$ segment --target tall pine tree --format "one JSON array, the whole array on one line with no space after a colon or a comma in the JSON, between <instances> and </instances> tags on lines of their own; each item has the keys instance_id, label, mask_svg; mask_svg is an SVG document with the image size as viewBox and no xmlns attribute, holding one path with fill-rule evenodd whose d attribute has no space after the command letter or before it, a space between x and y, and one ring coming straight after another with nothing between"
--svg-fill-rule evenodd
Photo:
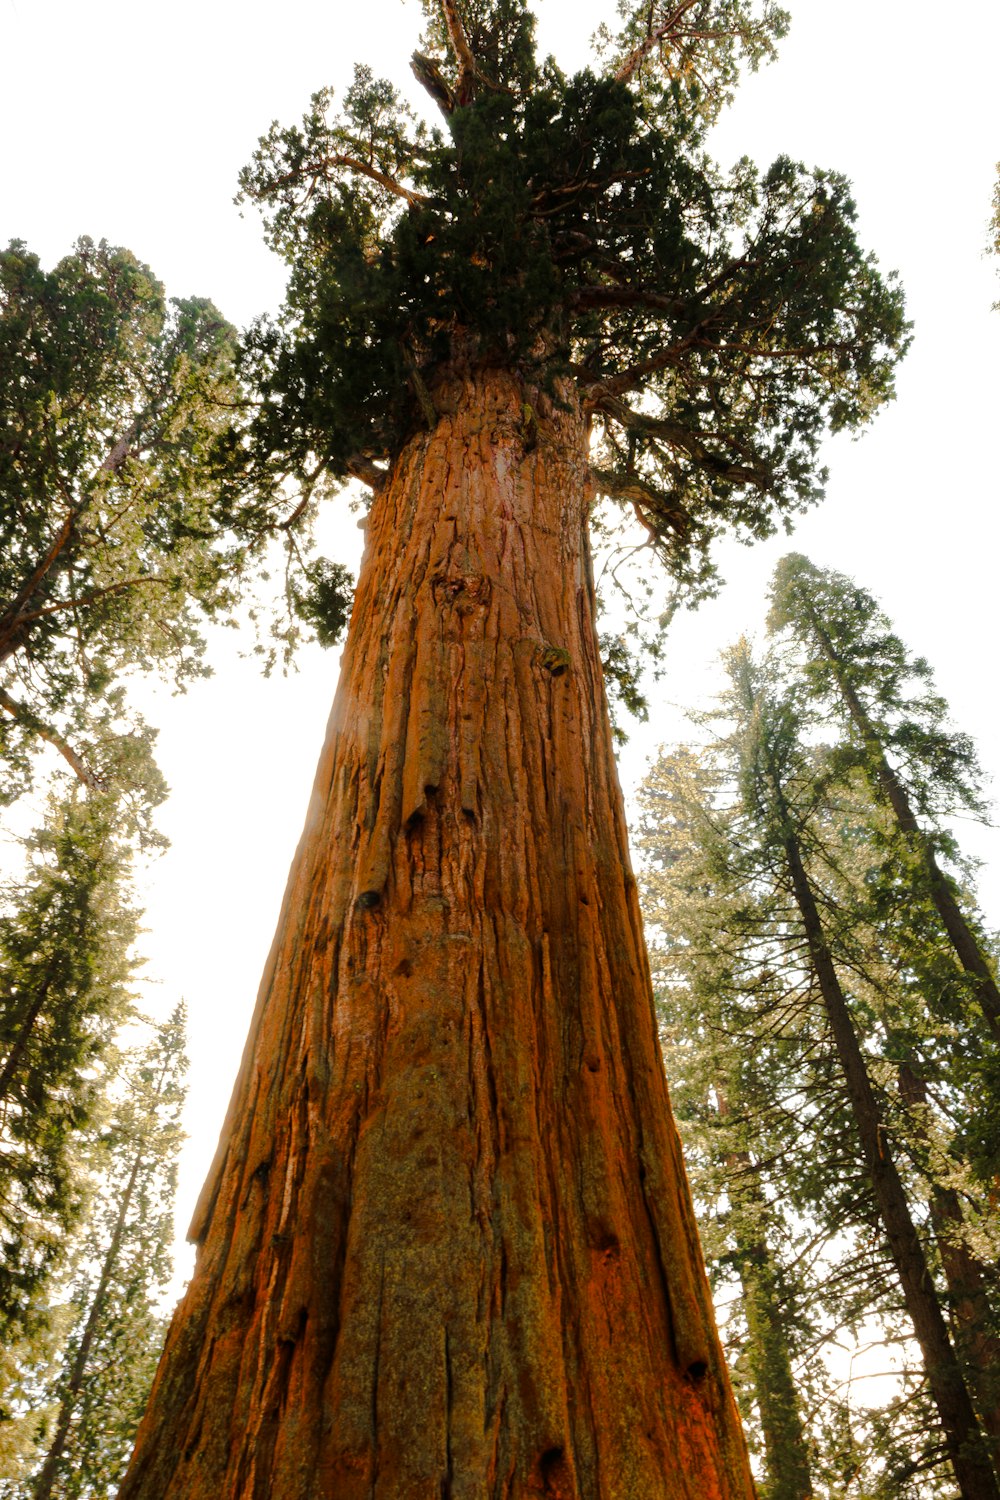
<instances>
[{"instance_id":1,"label":"tall pine tree","mask_svg":"<svg viewBox=\"0 0 1000 1500\"><path fill-rule=\"evenodd\" d=\"M46 1392L54 1412L42 1464L26 1491L33 1500L88 1500L113 1493L124 1472L158 1359L166 1324L159 1306L170 1276L176 1160L182 1137L179 1118L185 1095L185 1011L180 1005L144 1048L135 1047L125 1060L114 1107L99 1140L94 1202L85 1229L74 1248L75 1266L62 1319L68 1328L57 1374Z\"/></svg>"},{"instance_id":2,"label":"tall pine tree","mask_svg":"<svg viewBox=\"0 0 1000 1500\"><path fill-rule=\"evenodd\" d=\"M844 1259L836 1244L856 1226L859 1244L878 1245L923 1354L924 1369L963 1495L990 1492L995 1483L978 1430L993 1435L996 1289L988 1246L998 1226L962 1155L980 1101L970 1081L962 1029L942 1026L941 998L960 974L940 927L935 948L917 919L918 897L885 860L893 829L890 813L865 783L850 744L831 750L817 746L815 726L807 734L772 664L759 668L743 647L731 657L730 736L714 754L715 795L696 795L698 776L676 760L662 772L649 806L664 805L663 776L673 783L666 818L649 815L648 845L658 852L660 923L674 925L663 1004L687 1026L694 1078L714 1075L713 1105L695 1118L736 1115L712 1125L727 1198L732 1261L746 1264L739 1232L742 1205L759 1178L765 1189L757 1227L770 1233L769 1258L782 1248L773 1233L779 1203L789 1204L822 1246L823 1276L808 1294L798 1272L799 1305L807 1297L830 1316L839 1301L850 1321L878 1318L891 1330L899 1314L885 1298L885 1270ZM867 1421L874 1443L867 1483L900 1494L935 1461L902 1397ZM744 1280L743 1297L749 1347L761 1359L760 1300ZM837 1445L813 1426L817 1478L829 1473ZM773 1308L781 1337L796 1343L800 1332L788 1308ZM728 781L729 805L719 804L719 776ZM782 1479L768 1446L771 1483Z\"/></svg>"}]
</instances>

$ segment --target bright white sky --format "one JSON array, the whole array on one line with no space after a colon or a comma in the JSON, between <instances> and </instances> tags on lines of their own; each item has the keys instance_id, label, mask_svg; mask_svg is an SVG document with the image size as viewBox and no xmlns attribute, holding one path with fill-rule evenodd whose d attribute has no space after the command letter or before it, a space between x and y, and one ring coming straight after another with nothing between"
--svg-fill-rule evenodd
<instances>
[{"instance_id":1,"label":"bright white sky","mask_svg":"<svg viewBox=\"0 0 1000 1500\"><path fill-rule=\"evenodd\" d=\"M898 400L860 441L830 443L828 500L786 540L724 551L721 599L678 621L649 727L637 730L622 760L622 782L629 793L657 745L685 735L680 709L706 702L717 686L716 654L740 634L761 626L766 584L775 561L791 544L821 565L847 572L879 596L906 641L931 661L958 724L976 737L988 768L1000 770L997 697L997 422L1000 388L1000 265L984 257L1000 130L995 107L1000 11L994 0L969 0L957 30L929 0L876 0L848 9L825 0L788 0L793 22L778 63L748 81L714 141L724 165L747 153L764 166L779 153L845 172L855 184L863 244L901 273L917 333L900 375ZM210 295L230 319L241 324L280 301L283 271L232 203L238 171L273 118L295 121L325 83L342 89L356 60L369 63L423 100L406 67L421 24L418 0L284 0L175 0L169 5L121 0L0 0L4 86L0 94L0 241L21 237L51 265L81 233L127 246L150 264L172 295ZM294 677L265 682L231 633L212 643L216 676L177 701L160 692L148 713L161 727L160 760L173 791L161 820L174 845L153 870L146 893L151 1004L165 1014L182 995L190 1008L190 1096L178 1215L184 1227L215 1147L306 803L337 672L336 654L306 652ZM542 42L568 71L583 64L592 27L613 15L613 0L539 0ZM965 847L994 862L981 881L986 913L1000 922L1000 836L970 827ZM360 533L344 507L328 521L326 551L356 567Z\"/></svg>"}]
</instances>

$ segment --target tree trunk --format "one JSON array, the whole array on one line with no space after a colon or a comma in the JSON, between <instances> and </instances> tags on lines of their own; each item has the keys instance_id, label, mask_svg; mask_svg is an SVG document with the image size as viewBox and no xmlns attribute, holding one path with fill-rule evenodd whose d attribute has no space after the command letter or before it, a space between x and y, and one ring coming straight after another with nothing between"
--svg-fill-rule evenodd
<instances>
[{"instance_id":1,"label":"tree trunk","mask_svg":"<svg viewBox=\"0 0 1000 1500\"><path fill-rule=\"evenodd\" d=\"M990 1271L971 1250L962 1233L966 1223L959 1196L955 1189L934 1179L932 1167L927 1169L928 1207L948 1294L956 1345L970 1372L970 1381L977 1399L983 1428L990 1437L995 1464L1000 1460L1000 1338L996 1331L996 1316L989 1296ZM912 1115L916 1134L922 1147L928 1140L921 1113L927 1106L927 1089L924 1081L907 1062L898 1067L900 1095Z\"/></svg>"},{"instance_id":2,"label":"tree trunk","mask_svg":"<svg viewBox=\"0 0 1000 1500\"><path fill-rule=\"evenodd\" d=\"M809 1500L813 1493L808 1446L799 1403L781 1299L779 1270L767 1236L773 1213L762 1187L759 1170L748 1150L726 1151L726 1190L730 1203L729 1227L735 1246L735 1265L740 1278L747 1331L747 1358L764 1445L767 1479L762 1489L762 1500ZM712 1085L719 1117L726 1120L731 1115L726 1089L717 1081Z\"/></svg>"},{"instance_id":3,"label":"tree trunk","mask_svg":"<svg viewBox=\"0 0 1000 1500\"><path fill-rule=\"evenodd\" d=\"M26 1052L36 1023L44 1006L50 985L52 965L50 960L49 968L37 994L20 1026L15 1040L0 1072L0 1111L4 1107L9 1091Z\"/></svg>"},{"instance_id":4,"label":"tree trunk","mask_svg":"<svg viewBox=\"0 0 1000 1500\"><path fill-rule=\"evenodd\" d=\"M600 672L587 538L586 428L578 410L525 390L509 373L458 374L433 392L439 420L406 448L373 508L341 681L305 827L219 1152L192 1228L201 1245L194 1280L174 1320L121 1500L342 1500L554 1496L592 1500L748 1500L754 1492L717 1339L665 1084Z\"/></svg>"},{"instance_id":5,"label":"tree trunk","mask_svg":"<svg viewBox=\"0 0 1000 1500\"><path fill-rule=\"evenodd\" d=\"M729 1154L730 1179L729 1186L738 1274L742 1285L748 1337L748 1359L764 1444L768 1480L762 1491L765 1500L809 1500L813 1493L808 1448L800 1410L781 1303L778 1270L763 1229L769 1211L750 1153L742 1151Z\"/></svg>"},{"instance_id":6,"label":"tree trunk","mask_svg":"<svg viewBox=\"0 0 1000 1500\"><path fill-rule=\"evenodd\" d=\"M87 1372L92 1345L103 1313L109 1287L121 1249L132 1199L143 1163L145 1149L144 1145L137 1153L122 1196L112 1237L103 1260L98 1284L91 1302L74 1361L61 1396L56 1428L43 1465L33 1483L32 1500L50 1500L66 1445L75 1409Z\"/></svg>"},{"instance_id":7,"label":"tree trunk","mask_svg":"<svg viewBox=\"0 0 1000 1500\"><path fill-rule=\"evenodd\" d=\"M854 1027L823 932L817 905L794 833L784 838L784 851L795 900L801 915L807 944L842 1069L864 1160L906 1307L921 1354L930 1389L940 1419L948 1453L963 1500L1000 1500L1000 1487L988 1459L973 1407L956 1357L902 1183L895 1165L885 1127Z\"/></svg>"}]
</instances>

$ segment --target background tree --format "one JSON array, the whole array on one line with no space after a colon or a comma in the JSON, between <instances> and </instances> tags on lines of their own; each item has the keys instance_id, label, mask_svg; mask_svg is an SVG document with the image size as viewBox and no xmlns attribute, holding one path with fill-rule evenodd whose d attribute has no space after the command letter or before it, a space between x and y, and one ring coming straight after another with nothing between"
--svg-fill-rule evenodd
<instances>
[{"instance_id":1,"label":"background tree","mask_svg":"<svg viewBox=\"0 0 1000 1500\"><path fill-rule=\"evenodd\" d=\"M808 1237L823 1246L821 1276L810 1288L785 1236L782 1252L801 1306L821 1308L829 1320L818 1341L829 1340L845 1314L854 1327L873 1316L898 1327L898 1309L885 1302L885 1268L865 1272L872 1246L872 1207L886 1211L872 1192L870 1161L859 1182L853 1102L841 1068L851 1040L830 1032L846 1015L862 1044L885 1157L891 1149L922 1239L920 1254L937 1270L939 1303L949 1310L956 1349L987 1433L995 1427L995 1393L981 1376L995 1362L995 1279L988 1270L996 1218L968 1170L967 1130L978 1109L978 1089L971 1089L961 1029L942 1026L941 998L962 978L938 926L936 951L914 915L915 891L887 881L886 812L863 785L852 756L806 747L789 706L776 707L774 677L754 676L745 651L733 660L735 690L727 702L735 726L708 766L682 776L683 762L666 762L646 799L651 809L667 804L669 816L648 816L647 840L661 867L651 886L659 926L673 925L676 937L662 952L672 982L661 998L674 1024L690 1027L696 1077L728 1054L727 1087L733 1119L713 1124L735 1236L749 1175L734 1144L752 1145L750 1182L763 1181L765 1204L757 1223L773 1226L776 1203L794 1204ZM872 1452L855 1477L897 1495L916 1479L922 1495L935 1454L927 1450L906 1392L885 1411L867 1416ZM811 1422L817 1480L837 1471L840 1422L826 1420L826 1433ZM824 981L839 1017L815 1006L823 944L830 962ZM864 1248L858 1262L837 1247L853 1224ZM802 1345L788 1307L775 1309L783 1336ZM750 1289L744 1288L749 1341L755 1343ZM879 1241L898 1267L898 1250L877 1231ZM714 1112L694 1114L702 1131ZM935 913L925 893L925 919Z\"/></svg>"},{"instance_id":2,"label":"background tree","mask_svg":"<svg viewBox=\"0 0 1000 1500\"><path fill-rule=\"evenodd\" d=\"M132 1013L133 944L138 921L126 887L132 848L122 834L121 810L111 797L78 789L52 805L49 822L31 841L26 877L7 881L0 921L0 1207L4 1251L0 1274L0 1324L5 1344L30 1331L39 1314L38 1296L78 1217L85 1194L80 1137L100 1103L109 1078L106 1055L116 1034Z\"/></svg>"},{"instance_id":3,"label":"background tree","mask_svg":"<svg viewBox=\"0 0 1000 1500\"><path fill-rule=\"evenodd\" d=\"M320 95L301 129L272 129L242 181L292 270L283 317L255 328L243 364L261 403L253 423L230 441L230 515L278 511L290 531L321 485L355 474L373 488L367 549L316 795L219 1153L196 1215L199 1269L172 1329L123 1494L205 1496L252 1486L280 1495L389 1493L747 1495L750 1482L722 1368L665 1096L600 672L586 526L596 490L638 509L680 585L707 585L706 543L726 523L757 535L819 492L814 448L825 425L856 426L886 397L905 334L900 297L856 245L846 184L781 161L761 177L746 166L725 179L703 155L705 125L728 92L738 58L764 55L781 17L723 3L629 11L601 69L568 78L533 53L531 13L515 0L441 0L413 66L440 115L436 129L414 120L389 86L360 70L336 117Z\"/></svg>"},{"instance_id":4,"label":"background tree","mask_svg":"<svg viewBox=\"0 0 1000 1500\"><path fill-rule=\"evenodd\" d=\"M64 1322L69 1323L58 1372L46 1393L55 1412L40 1468L27 1489L33 1499L105 1496L115 1491L127 1463L161 1347L166 1322L159 1308L172 1270L170 1251L177 1156L182 1139L179 1118L185 1095L184 1010L180 1005L144 1049L135 1048L127 1058L119 1082L119 1096L98 1144L100 1155L94 1207L76 1247Z\"/></svg>"},{"instance_id":5,"label":"background tree","mask_svg":"<svg viewBox=\"0 0 1000 1500\"><path fill-rule=\"evenodd\" d=\"M212 441L231 423L236 392L233 373L234 331L205 299L168 300L150 271L126 250L84 240L49 273L19 241L0 254L0 701L6 802L30 781L33 756L40 740L54 744L80 779L98 785L106 775L98 744L125 709L121 681L127 670L168 663L179 685L202 668L197 617L232 604L234 555L216 517L208 456Z\"/></svg>"},{"instance_id":6,"label":"background tree","mask_svg":"<svg viewBox=\"0 0 1000 1500\"><path fill-rule=\"evenodd\" d=\"M772 596L771 628L785 628L805 660L803 679L820 713L838 709L848 722L866 775L889 807L914 864L911 885L923 883L960 962L970 977L970 988L988 1028L1000 1039L1000 990L980 932L962 909L952 882L938 861L955 848L942 819L960 808L982 817L981 776L971 742L947 726L947 704L934 692L929 664L910 655L873 597L841 575L820 571L799 555L790 554L777 569Z\"/></svg>"}]
</instances>

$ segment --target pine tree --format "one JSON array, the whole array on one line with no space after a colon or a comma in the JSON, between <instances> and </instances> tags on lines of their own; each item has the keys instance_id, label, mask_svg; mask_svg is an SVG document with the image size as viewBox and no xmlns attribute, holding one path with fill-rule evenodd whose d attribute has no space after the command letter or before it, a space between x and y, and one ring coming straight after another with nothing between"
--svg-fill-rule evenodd
<instances>
[{"instance_id":1,"label":"pine tree","mask_svg":"<svg viewBox=\"0 0 1000 1500\"><path fill-rule=\"evenodd\" d=\"M38 1316L38 1293L62 1253L64 1237L78 1219L82 1198L81 1135L99 1105L107 1079L106 1053L117 1031L130 1015L136 913L129 902L126 881L130 849L121 836L121 812L108 796L88 795L81 788L53 806L49 821L31 842L29 867L23 880L8 881L0 923L0 1222L4 1250L0 1270L0 1332L6 1344L31 1331Z\"/></svg>"},{"instance_id":2,"label":"pine tree","mask_svg":"<svg viewBox=\"0 0 1000 1500\"><path fill-rule=\"evenodd\" d=\"M30 1485L31 1500L81 1500L113 1493L124 1471L155 1369L166 1325L158 1307L171 1273L172 1216L177 1156L182 1137L178 1120L185 1096L184 1009L180 1005L145 1048L132 1050L122 1070L119 1097L98 1145L101 1157L93 1207L74 1253L75 1270L68 1292L68 1331L62 1351L61 1367L47 1394L55 1413L40 1469Z\"/></svg>"},{"instance_id":3,"label":"pine tree","mask_svg":"<svg viewBox=\"0 0 1000 1500\"><path fill-rule=\"evenodd\" d=\"M737 1104L737 1130L718 1131L730 1169L725 1185L734 1219L758 1173L732 1170L748 1140L766 1170L767 1225L777 1202L793 1203L829 1242L844 1238L853 1221L869 1240L873 1221L917 1336L940 1421L954 1425L949 1445L962 1493L989 1493L995 1484L979 1438L970 1389L986 1432L993 1431L989 1370L995 1333L992 1278L975 1255L969 1174L953 1151L963 1135L949 1126L976 1107L963 1090L962 1042L936 1024L935 1006L943 956L914 941L911 890L904 921L885 896L886 812L860 779L851 757L806 745L790 699L780 697L773 667L754 667L744 647L732 655L731 736L715 754L716 774L729 778L730 808L691 793L697 778L671 763L673 785L686 782L686 799L674 792L667 849L677 858L679 806L698 857L661 874L658 887L676 930L666 1005L688 993L686 1019L704 1070L706 1056ZM876 1490L897 1495L934 1460L917 1423L907 1437L906 1395L871 1418ZM852 1263L838 1269L824 1246L824 1287L816 1288L819 1306L847 1295L853 1319L896 1316L878 1286L885 1270L863 1277ZM826 1437L813 1432L818 1449L817 1479L829 1466ZM646 840L662 854L665 844L662 815ZM954 1351L940 1310L950 1305ZM745 1287L747 1323L759 1312ZM787 1317L776 1309L783 1334L791 1332ZM952 1409L957 1389L966 1412ZM934 1293L935 1274L948 1291ZM677 901L678 879L689 894Z\"/></svg>"},{"instance_id":4,"label":"pine tree","mask_svg":"<svg viewBox=\"0 0 1000 1500\"><path fill-rule=\"evenodd\" d=\"M129 251L83 239L50 272L17 240L0 253L0 711L0 753L5 771L0 799L7 803L30 783L39 745L53 745L82 782L100 786L113 773L100 748L124 710L123 673L168 664L180 684L202 669L198 617L231 605L237 552L224 534L208 457L212 446L232 421L235 400L234 331L206 299L167 300L158 281Z\"/></svg>"},{"instance_id":5,"label":"pine tree","mask_svg":"<svg viewBox=\"0 0 1000 1500\"><path fill-rule=\"evenodd\" d=\"M366 549L327 746L222 1142L191 1229L201 1248L195 1278L172 1327L122 1497L385 1495L748 1496L752 1488L718 1345L666 1096L600 668L586 522L598 490L638 514L675 578L694 592L709 585L708 542L726 524L759 535L819 493L816 449L825 426L856 427L891 393L892 367L906 340L900 297L857 246L847 184L781 160L760 176L744 165L727 179L704 157L705 128L731 90L738 62L766 57L784 17L731 0L629 9L600 70L568 78L534 54L532 16L521 0L439 0L413 67L440 116L436 129L414 120L390 86L360 69L338 115L320 94L301 129L273 128L242 180L292 270L283 318L256 326L243 362L261 409L231 446L228 506L237 525L285 511L288 530L324 486L354 474L373 488Z\"/></svg>"},{"instance_id":6,"label":"pine tree","mask_svg":"<svg viewBox=\"0 0 1000 1500\"><path fill-rule=\"evenodd\" d=\"M780 563L773 585L771 622L774 629L785 627L806 659L808 685L823 711L838 706L851 724L866 775L888 805L909 851L922 871L924 884L962 967L970 977L970 987L989 1029L1000 1040L1000 997L994 965L975 922L963 910L953 882L939 864L939 853L947 855L954 845L942 824L942 816L961 807L982 816L981 776L971 741L948 728L946 703L935 692L927 661L910 655L873 596L842 575L818 569L795 553Z\"/></svg>"}]
</instances>

